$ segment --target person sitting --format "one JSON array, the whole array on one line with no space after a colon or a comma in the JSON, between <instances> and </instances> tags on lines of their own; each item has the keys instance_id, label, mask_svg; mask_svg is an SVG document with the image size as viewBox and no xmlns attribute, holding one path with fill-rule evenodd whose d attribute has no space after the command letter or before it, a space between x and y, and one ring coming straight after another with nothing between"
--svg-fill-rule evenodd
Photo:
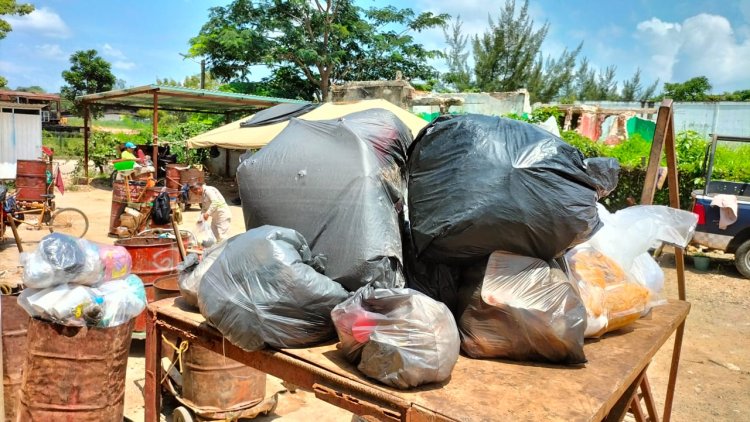
<instances>
[{"instance_id":1,"label":"person sitting","mask_svg":"<svg viewBox=\"0 0 750 422\"><path fill-rule=\"evenodd\" d=\"M125 149L122 150L121 155L121 159L126 160L136 160L135 150L136 146L131 142L127 142L126 144L125 142Z\"/></svg>"}]
</instances>

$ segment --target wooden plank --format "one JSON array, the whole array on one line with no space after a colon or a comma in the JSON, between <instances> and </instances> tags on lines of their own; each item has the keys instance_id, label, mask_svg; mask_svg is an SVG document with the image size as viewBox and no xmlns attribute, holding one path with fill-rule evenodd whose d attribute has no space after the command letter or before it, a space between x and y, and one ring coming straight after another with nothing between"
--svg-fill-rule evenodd
<instances>
[{"instance_id":1,"label":"wooden plank","mask_svg":"<svg viewBox=\"0 0 750 422\"><path fill-rule=\"evenodd\" d=\"M622 395L637 379L654 355L689 313L690 304L675 300L654 309L652 319L638 321L626 330L609 334L597 341L590 341L583 347L589 362L584 366L577 367L494 360L476 360L461 356L448 382L429 385L406 391L396 390L373 382L361 375L353 365L346 361L333 343L304 349L265 350L251 353L244 352L230 344L197 313L186 308L182 300L173 298L151 303L149 307L159 319L184 325L194 340L232 358L298 385L305 385L319 379L318 383L334 389L338 388L367 397L368 402L384 407L388 401L394 401L396 410L418 405L446 418L464 421L503 420L534 420L557 421L579 420L598 421L604 418Z\"/></svg>"},{"instance_id":2,"label":"wooden plank","mask_svg":"<svg viewBox=\"0 0 750 422\"><path fill-rule=\"evenodd\" d=\"M663 101L659 109L654 137L652 143L640 204L645 205L649 205L653 203L653 199L656 189L658 170L664 146L664 140L667 129L672 116L671 109L673 101L668 99Z\"/></svg>"}]
</instances>

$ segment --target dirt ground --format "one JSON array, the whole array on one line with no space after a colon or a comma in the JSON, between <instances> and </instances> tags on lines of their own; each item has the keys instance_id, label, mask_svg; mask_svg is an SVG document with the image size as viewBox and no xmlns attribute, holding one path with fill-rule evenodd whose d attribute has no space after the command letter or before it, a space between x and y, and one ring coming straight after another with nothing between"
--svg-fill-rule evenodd
<instances>
[{"instance_id":1,"label":"dirt ground","mask_svg":"<svg viewBox=\"0 0 750 422\"><path fill-rule=\"evenodd\" d=\"M686 283L688 300L693 304L687 321L673 410L673 421L731 421L750 420L750 292L750 280L742 278L730 264L714 262L709 272L696 272L687 257ZM278 407L273 414L256 419L262 421L350 421L351 414L315 399L314 395L299 390L295 393L287 392L278 379L268 376L267 397L280 391ZM83 210L91 221L87 239L108 243L113 242L107 235L112 192L103 188L90 188L84 191L68 192L56 199L59 207L72 206ZM143 341L134 339L128 364L125 406L125 416L134 421L143 421L143 398L144 368ZM663 405L672 352L673 339L660 350L650 367L648 375L660 409ZM0 278L17 277L18 253L11 239L6 238L0 245ZM673 254L665 254L660 261L665 272L668 298L677 298L676 277ZM26 249L30 251L45 233L22 229L20 233ZM232 205L232 234L244 232L241 207ZM198 211L187 211L181 227L190 230L199 216ZM237 197L235 186L228 182L220 186L228 202Z\"/></svg>"}]
</instances>

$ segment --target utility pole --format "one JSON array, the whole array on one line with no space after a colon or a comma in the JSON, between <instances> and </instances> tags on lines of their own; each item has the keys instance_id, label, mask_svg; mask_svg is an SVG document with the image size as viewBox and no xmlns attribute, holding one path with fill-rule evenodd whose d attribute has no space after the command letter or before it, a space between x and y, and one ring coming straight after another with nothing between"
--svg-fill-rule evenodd
<instances>
[{"instance_id":1,"label":"utility pole","mask_svg":"<svg viewBox=\"0 0 750 422\"><path fill-rule=\"evenodd\" d=\"M201 65L200 84L200 89L205 89L205 59L202 59L200 63Z\"/></svg>"}]
</instances>

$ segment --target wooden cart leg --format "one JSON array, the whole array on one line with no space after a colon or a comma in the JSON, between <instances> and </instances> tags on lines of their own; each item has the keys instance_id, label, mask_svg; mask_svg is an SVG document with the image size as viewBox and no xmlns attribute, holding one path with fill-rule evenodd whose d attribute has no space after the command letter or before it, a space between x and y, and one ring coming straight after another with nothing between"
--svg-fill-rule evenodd
<instances>
[{"instance_id":1,"label":"wooden cart leg","mask_svg":"<svg viewBox=\"0 0 750 422\"><path fill-rule=\"evenodd\" d=\"M160 413L161 401L161 389L160 384L161 372L160 368L161 346L161 330L155 323L156 316L154 312L147 308L146 335L145 355L146 360L145 387L144 385L145 415L144 421L149 422L158 422Z\"/></svg>"},{"instance_id":2,"label":"wooden cart leg","mask_svg":"<svg viewBox=\"0 0 750 422\"><path fill-rule=\"evenodd\" d=\"M640 400L637 393L631 400L630 411L633 415L636 422L646 422L646 419L641 408L640 404Z\"/></svg>"},{"instance_id":3,"label":"wooden cart leg","mask_svg":"<svg viewBox=\"0 0 750 422\"><path fill-rule=\"evenodd\" d=\"M682 345L685 323L683 322L677 329L675 337L675 343L673 351L669 377L665 401L664 413L662 418L663 422L669 422L671 419L671 414L674 395Z\"/></svg>"},{"instance_id":4,"label":"wooden cart leg","mask_svg":"<svg viewBox=\"0 0 750 422\"><path fill-rule=\"evenodd\" d=\"M625 391L618 401L614 405L607 416L602 420L605 422L621 422L634 400L634 397L637 397L637 389L646 373L648 366L646 366L629 387Z\"/></svg>"},{"instance_id":5,"label":"wooden cart leg","mask_svg":"<svg viewBox=\"0 0 750 422\"><path fill-rule=\"evenodd\" d=\"M640 387L644 402L645 403L649 419L650 422L659 422L659 415L657 414L656 407L652 392L648 378L647 374L643 379Z\"/></svg>"},{"instance_id":6,"label":"wooden cart leg","mask_svg":"<svg viewBox=\"0 0 750 422\"><path fill-rule=\"evenodd\" d=\"M18 234L17 227L12 217L8 216L6 216L6 220L8 224L11 228L17 248L20 254L21 253L23 252L23 249L20 237Z\"/></svg>"}]
</instances>

